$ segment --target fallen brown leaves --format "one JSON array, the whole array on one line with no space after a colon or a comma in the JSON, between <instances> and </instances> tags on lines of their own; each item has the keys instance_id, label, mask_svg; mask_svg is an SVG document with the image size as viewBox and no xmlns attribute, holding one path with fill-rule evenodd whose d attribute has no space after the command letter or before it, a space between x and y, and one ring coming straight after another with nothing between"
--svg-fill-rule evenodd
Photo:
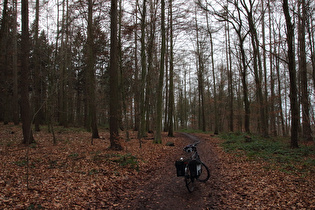
<instances>
[{"instance_id":1,"label":"fallen brown leaves","mask_svg":"<svg viewBox=\"0 0 315 210\"><path fill-rule=\"evenodd\" d=\"M125 149L119 152L108 150L109 146L109 137L107 132L100 133L103 139L94 139L94 145L90 144L90 134L86 132L78 130L73 131L61 129L57 133L58 144L53 146L52 139L52 135L46 131L35 133L36 145L31 145L29 149L28 171L27 168L27 147L20 144L22 137L20 127L11 125L5 126L1 125L0 142L0 177L0 209L7 208L15 209L36 208L61 208L65 209L108 208L114 208L124 205L128 205L125 200L132 200L140 193L135 190L137 186L142 180L147 179L156 168L157 164L164 153L171 152L172 148L167 146L154 144L149 140L143 140L142 144L142 148L139 148L139 142L135 137L137 133L131 133L132 140L128 142L122 142ZM27 178L29 188L27 190Z\"/></svg>"},{"instance_id":2,"label":"fallen brown leaves","mask_svg":"<svg viewBox=\"0 0 315 210\"><path fill-rule=\"evenodd\" d=\"M219 145L222 140L214 138L210 139L207 135L199 134L200 138L206 139L207 144L211 147L218 158L218 162L212 173L215 177L211 177L213 182L212 191L209 195L215 197L216 206L220 209L305 209L315 209L315 179L314 174L306 177L289 174L273 169L265 162L253 161L246 159L246 157L241 157L225 153Z\"/></svg>"},{"instance_id":3,"label":"fallen brown leaves","mask_svg":"<svg viewBox=\"0 0 315 210\"><path fill-rule=\"evenodd\" d=\"M211 171L211 176L209 182L197 184L197 191L189 194L185 188L183 180L177 177L173 163L185 144L190 141L185 141L184 137L177 134L175 138L167 137L167 133L163 133L163 145L153 144L152 135L142 142L142 148L139 148L139 142L136 138L136 133L131 132L131 141L126 142L122 139L124 150L119 152L109 150L108 131L101 132L102 139L93 139L95 144L91 145L90 133L77 129L68 129L56 128L57 145L52 144L52 135L44 130L35 134L37 145L32 145L28 148L19 144L22 140L21 127L12 125L0 126L0 209L38 209L42 208L53 209L119 209L134 208L139 206L168 209L178 207L179 202L187 209L315 209L315 183L314 176L303 177L284 173L278 170L270 169L266 163L257 161L250 161L245 158L225 153L219 145L221 140L206 134L197 134L202 141L199 148L202 160L208 165ZM176 147L164 146L168 141L174 142ZM27 149L29 154L28 171L27 167ZM27 190L27 175L29 188Z\"/></svg>"}]
</instances>

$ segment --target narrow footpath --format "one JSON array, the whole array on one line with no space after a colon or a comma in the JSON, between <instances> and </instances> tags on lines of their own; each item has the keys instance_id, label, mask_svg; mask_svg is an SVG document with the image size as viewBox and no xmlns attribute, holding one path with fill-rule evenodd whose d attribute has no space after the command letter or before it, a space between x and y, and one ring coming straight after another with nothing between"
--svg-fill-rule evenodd
<instances>
[{"instance_id":1,"label":"narrow footpath","mask_svg":"<svg viewBox=\"0 0 315 210\"><path fill-rule=\"evenodd\" d=\"M162 154L160 163L147 179L140 182L138 186L141 193L137 195L134 199L128 201L127 209L161 209L165 210L190 209L198 210L209 209L310 209L315 209L315 184L313 176L303 177L270 168L267 162L256 160L250 160L246 157L226 153L220 146L221 140L208 134L176 134L176 144L172 154ZM177 177L174 162L185 154L182 147L200 140L200 144L197 147L201 160L210 168L210 178L206 183L196 182L194 192L190 193L187 191L183 177Z\"/></svg>"},{"instance_id":2,"label":"narrow footpath","mask_svg":"<svg viewBox=\"0 0 315 210\"><path fill-rule=\"evenodd\" d=\"M171 157L158 167L154 175L142 186L140 186L142 194L135 200L131 202L129 208L132 209L168 209L172 210L177 209L216 209L217 203L216 195L212 193L215 187L219 185L217 178L218 170L220 170L220 164L208 141L202 138L199 138L193 135L184 133L185 134L177 134L176 138L181 138L181 143L174 146L178 148L177 153L171 155ZM194 192L190 193L187 191L183 177L177 177L174 162L181 157L188 154L183 151L183 147L200 140L201 141L198 147L198 151L203 162L209 167L211 175L209 180L206 183L196 182L195 188Z\"/></svg>"}]
</instances>

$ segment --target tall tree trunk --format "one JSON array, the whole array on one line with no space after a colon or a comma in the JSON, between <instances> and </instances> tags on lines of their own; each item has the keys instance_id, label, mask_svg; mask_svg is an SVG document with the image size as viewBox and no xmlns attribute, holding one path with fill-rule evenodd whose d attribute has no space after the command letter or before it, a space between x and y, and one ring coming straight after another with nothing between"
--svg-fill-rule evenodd
<instances>
[{"instance_id":1,"label":"tall tree trunk","mask_svg":"<svg viewBox=\"0 0 315 210\"><path fill-rule=\"evenodd\" d=\"M89 122L92 132L92 138L99 138L99 136L97 124L97 117L95 93L96 90L95 85L95 68L94 70L95 63L94 58L95 60L95 54L93 49L94 45L94 40L93 19L93 2L92 0L88 0L88 16L87 37L88 58L87 65L87 83L86 83L88 90L89 115Z\"/></svg>"},{"instance_id":2,"label":"tall tree trunk","mask_svg":"<svg viewBox=\"0 0 315 210\"><path fill-rule=\"evenodd\" d=\"M8 124L9 120L9 112L8 107L9 109L8 102L9 96L8 91L8 79L9 81L8 74L8 60L7 51L8 29L8 12L7 14L8 6L8 1L4 0L3 5L3 10L0 28L0 49L1 47L0 56L0 95L0 121L4 121L4 124Z\"/></svg>"},{"instance_id":3,"label":"tall tree trunk","mask_svg":"<svg viewBox=\"0 0 315 210\"><path fill-rule=\"evenodd\" d=\"M146 52L145 45L145 35L146 15L146 1L148 0L143 0L143 7L141 15L141 67L142 71L141 75L140 100L140 128L138 132L138 138L140 139L144 137L145 135L146 124L145 121L145 112L146 114L145 107L145 94L146 74L146 55L145 50Z\"/></svg>"},{"instance_id":4,"label":"tall tree trunk","mask_svg":"<svg viewBox=\"0 0 315 210\"><path fill-rule=\"evenodd\" d=\"M169 127L168 132L168 136L173 137L174 135L174 123L173 118L174 100L174 74L173 51L173 19L172 0L169 0L170 22L170 66L169 91L169 106L168 110L169 112L168 117L169 121L168 125Z\"/></svg>"},{"instance_id":5,"label":"tall tree trunk","mask_svg":"<svg viewBox=\"0 0 315 210\"><path fill-rule=\"evenodd\" d=\"M139 131L140 127L139 125L140 123L140 96L139 92L141 92L139 84L140 83L139 78L138 55L138 40L137 29L135 29L134 32L134 42L135 46L134 55L135 75L135 80L134 78L135 83L134 88L134 101L135 99L134 108L134 131ZM136 13L135 20L135 24L137 27L138 23L138 0L136 0L136 4L135 9Z\"/></svg>"},{"instance_id":6,"label":"tall tree trunk","mask_svg":"<svg viewBox=\"0 0 315 210\"><path fill-rule=\"evenodd\" d=\"M275 92L275 87L274 70L273 65L274 67L273 58L273 49L276 46L272 45L272 25L273 23L271 17L271 4L270 0L268 0L268 5L269 33L269 38L270 42L269 49L269 55L270 63L269 61L270 67L269 65L270 71L270 87L271 91L270 116L270 130L272 135L275 136L277 135L276 123L275 104L275 97L276 99Z\"/></svg>"},{"instance_id":7,"label":"tall tree trunk","mask_svg":"<svg viewBox=\"0 0 315 210\"><path fill-rule=\"evenodd\" d=\"M305 37L306 17L307 13L306 8L306 4L305 0L302 0L301 3L302 10L302 14L299 15L300 19L299 24L299 50L300 54L299 59L299 66L301 78L301 87L302 95L301 99L302 109L302 129L303 138L307 141L312 141L312 138L310 122L309 98L308 87L307 71L306 54L306 49L305 45L306 41Z\"/></svg>"},{"instance_id":8,"label":"tall tree trunk","mask_svg":"<svg viewBox=\"0 0 315 210\"><path fill-rule=\"evenodd\" d=\"M198 87L198 102L199 106L198 123L198 129L203 130L201 131L206 131L205 108L204 105L204 80L203 76L204 72L204 59L203 57L204 53L202 48L201 50L201 44L199 38L199 32L197 16L197 8L195 8L195 23L196 39L197 55L196 53L197 58L196 59Z\"/></svg>"},{"instance_id":9,"label":"tall tree trunk","mask_svg":"<svg viewBox=\"0 0 315 210\"><path fill-rule=\"evenodd\" d=\"M215 135L219 134L218 123L219 119L218 114L217 100L216 87L217 89L216 84L215 70L214 63L214 52L213 41L211 29L208 27L209 36L210 36L211 54L211 60L212 76L213 82L214 106L214 133ZM208 22L208 17L207 20Z\"/></svg>"},{"instance_id":10,"label":"tall tree trunk","mask_svg":"<svg viewBox=\"0 0 315 210\"><path fill-rule=\"evenodd\" d=\"M225 23L225 30L226 50L226 62L228 77L228 84L229 104L229 131L233 132L234 130L234 106L233 83L232 61L231 54L231 48L230 33L229 18L227 15L227 20ZM227 0L226 5L226 14L230 13L229 12L229 1Z\"/></svg>"},{"instance_id":11,"label":"tall tree trunk","mask_svg":"<svg viewBox=\"0 0 315 210\"><path fill-rule=\"evenodd\" d=\"M22 26L21 49L21 73L20 86L21 100L20 104L21 108L21 115L23 134L23 143L28 145L29 144L34 142L34 140L31 127L31 122L32 118L31 115L31 111L29 99L29 55L30 51L29 38L29 30L28 26L29 22L28 13L28 0L23 0L22 3Z\"/></svg>"},{"instance_id":12,"label":"tall tree trunk","mask_svg":"<svg viewBox=\"0 0 315 210\"><path fill-rule=\"evenodd\" d=\"M170 48L169 44L170 40L170 27L171 17L170 19L171 14L170 9L171 11L170 5L169 5L168 12L168 16L166 32L166 46L165 65L165 100L164 105L165 109L164 114L164 132L168 132L169 130L169 116L168 118L169 111L168 106L169 108L169 101L170 97L169 92L169 78L170 74L169 69L170 52L169 48ZM171 3L171 0L169 0L169 4Z\"/></svg>"},{"instance_id":13,"label":"tall tree trunk","mask_svg":"<svg viewBox=\"0 0 315 210\"><path fill-rule=\"evenodd\" d=\"M267 67L266 48L266 44L265 25L265 10L264 1L261 1L261 8L262 12L261 16L262 22L262 47L263 65L264 83L264 100L263 104L264 112L264 123L266 127L266 132L268 132L263 134L265 135L269 133L268 130L269 125L268 124L269 119L268 108L268 99L267 80ZM262 78L261 79L262 81Z\"/></svg>"},{"instance_id":14,"label":"tall tree trunk","mask_svg":"<svg viewBox=\"0 0 315 210\"><path fill-rule=\"evenodd\" d=\"M241 33L239 33L239 45L241 54L242 66L241 75L243 88L244 106L245 110L244 123L245 131L248 133L250 133L250 104L248 99L248 95L247 78L247 70L246 57L244 47L244 43L245 37L243 38L241 37Z\"/></svg>"},{"instance_id":15,"label":"tall tree trunk","mask_svg":"<svg viewBox=\"0 0 315 210\"><path fill-rule=\"evenodd\" d=\"M256 87L258 104L259 104L260 122L259 131L260 129L263 136L268 136L268 122L266 118L264 99L262 91L262 69L261 58L259 48L260 44L259 43L257 32L253 15L253 6L254 2L251 0L249 2L250 6L248 9L247 3L243 0L242 0L242 4L247 14L247 18L249 25L249 30L251 35L251 39L253 51L253 56L254 74Z\"/></svg>"},{"instance_id":16,"label":"tall tree trunk","mask_svg":"<svg viewBox=\"0 0 315 210\"><path fill-rule=\"evenodd\" d=\"M150 0L150 19L149 23L150 29L148 40L147 55L148 59L147 63L148 63L147 67L146 82L145 102L146 120L146 131L150 132L153 130L152 127L152 120L151 118L153 110L152 106L150 105L154 103L154 101L152 95L152 85L153 79L152 77L154 69L153 67L154 49L155 36L156 24L156 15L154 1Z\"/></svg>"},{"instance_id":17,"label":"tall tree trunk","mask_svg":"<svg viewBox=\"0 0 315 210\"><path fill-rule=\"evenodd\" d=\"M68 67L67 60L68 36L68 0L63 0L62 3L62 18L61 29L62 27L61 36L61 48L59 54L61 54L60 67L61 72L60 73L60 88L59 92L60 96L58 99L59 99L59 104L61 112L59 113L60 115L60 125L67 127L68 125L68 112L67 107L68 103L67 90L67 79L68 81L67 68Z\"/></svg>"},{"instance_id":18,"label":"tall tree trunk","mask_svg":"<svg viewBox=\"0 0 315 210\"><path fill-rule=\"evenodd\" d=\"M281 127L282 135L286 136L287 135L285 127L285 122L283 113L282 98L283 98L281 92L281 86L280 69L280 61L279 57L276 57L276 72L277 76L278 92L278 102L280 115ZM277 52L279 55L281 43L279 41L276 48L278 52ZM281 40L281 36L280 29L279 27L279 33L278 31L279 36L278 39ZM276 43L276 37L274 37L274 43Z\"/></svg>"},{"instance_id":19,"label":"tall tree trunk","mask_svg":"<svg viewBox=\"0 0 315 210\"><path fill-rule=\"evenodd\" d=\"M35 110L35 116L34 120L35 126L35 131L40 131L40 120L41 116L40 114L41 104L40 106L41 100L41 88L40 84L41 80L40 75L40 63L39 56L40 58L39 51L38 31L39 29L39 0L36 0L36 4L35 21L35 33L34 37L35 45L34 53L35 67L34 71L35 89L35 104L34 102Z\"/></svg>"},{"instance_id":20,"label":"tall tree trunk","mask_svg":"<svg viewBox=\"0 0 315 210\"><path fill-rule=\"evenodd\" d=\"M165 6L165 0L161 0L161 34L162 38L161 49L160 71L159 76L159 80L157 92L157 101L156 124L155 143L162 143L161 137L162 125L162 112L163 96L162 91L163 93L163 82L164 78L165 52Z\"/></svg>"},{"instance_id":21,"label":"tall tree trunk","mask_svg":"<svg viewBox=\"0 0 315 210\"><path fill-rule=\"evenodd\" d=\"M17 125L19 124L19 113L18 94L18 61L17 57L18 57L17 38L17 0L14 0L13 3L13 17L14 15L13 22L14 20L13 25L13 57L12 61L13 75L13 119L14 124Z\"/></svg>"},{"instance_id":22,"label":"tall tree trunk","mask_svg":"<svg viewBox=\"0 0 315 210\"><path fill-rule=\"evenodd\" d=\"M117 32L117 0L111 0L111 9L110 13L111 17L111 34L110 57L110 67L109 71L110 81L110 111L109 113L110 117L109 121L110 129L110 144L111 142L110 148L114 150L121 150L123 149L120 143L119 138L118 124L119 120L119 109L118 111L119 106L116 106L119 104L118 83L118 56L117 58L118 53Z\"/></svg>"},{"instance_id":23,"label":"tall tree trunk","mask_svg":"<svg viewBox=\"0 0 315 210\"><path fill-rule=\"evenodd\" d=\"M121 35L122 29L122 19L123 13L122 4L122 0L119 0L119 29L118 36L119 60L120 78L119 85L121 92L120 91L122 105L122 109L124 117L124 123L122 120L122 116L121 119L121 125L119 125L125 129L126 137L126 141L128 141L130 140L129 133L128 128L129 130L129 125L128 121L129 121L127 113L126 91L128 87L126 87L126 77L123 70L123 60L122 43L121 39L122 39Z\"/></svg>"},{"instance_id":24,"label":"tall tree trunk","mask_svg":"<svg viewBox=\"0 0 315 210\"><path fill-rule=\"evenodd\" d=\"M234 101L233 88L234 90L233 83L233 79L232 62L231 47L229 23L227 21L227 39L228 47L227 54L228 52L227 61L228 80L229 98L229 109L230 114L229 119L229 129L232 133L234 130Z\"/></svg>"},{"instance_id":25,"label":"tall tree trunk","mask_svg":"<svg viewBox=\"0 0 315 210\"><path fill-rule=\"evenodd\" d=\"M289 0L283 0L283 9L286 21L287 32L288 58L289 59L288 64L289 73L290 81L290 95L291 117L291 147L294 148L298 148L298 136L299 116L299 105L297 99L297 94L296 75L295 60L294 39L294 26L291 21L291 17L289 12L288 1Z\"/></svg>"},{"instance_id":26,"label":"tall tree trunk","mask_svg":"<svg viewBox=\"0 0 315 210\"><path fill-rule=\"evenodd\" d=\"M313 16L310 16L308 20L308 27L307 25L308 30L308 34L310 46L311 59L312 67L312 71L313 87L315 91L315 36L314 36L315 34L312 29L315 27L313 24L314 20L315 20Z\"/></svg>"},{"instance_id":27,"label":"tall tree trunk","mask_svg":"<svg viewBox=\"0 0 315 210\"><path fill-rule=\"evenodd\" d=\"M223 7L225 13L216 13L216 15L223 19L227 23L231 24L235 31L238 37L240 54L240 73L243 89L243 97L245 109L245 114L244 118L245 124L245 131L250 134L250 106L248 98L247 75L247 64L245 51L244 47L244 43L247 36L249 32L243 32L244 25L243 27L242 15L243 13L240 7L241 4L245 8L248 15L247 19L249 20L249 17L252 12L253 11L249 10L244 0L235 0L234 2L228 1L226 3L232 3L236 9L237 13L236 14L228 12L228 7ZM231 132L233 129L233 103L234 99L233 94L233 82L232 71L231 64L232 66L231 57L231 51L229 33L225 32L225 37L227 45L226 46L226 57L229 75L228 74L229 85L228 90L229 88L230 102L230 121L229 125ZM257 65L255 66L255 61L253 67L257 67ZM259 71L255 68L255 72Z\"/></svg>"},{"instance_id":28,"label":"tall tree trunk","mask_svg":"<svg viewBox=\"0 0 315 210\"><path fill-rule=\"evenodd\" d=\"M214 134L216 135L219 133L218 128L218 113L217 102L216 85L215 69L214 62L214 54L213 39L212 35L213 33L211 30L209 22L208 13L207 11L206 13L207 29L209 36L210 41L210 45L211 49L210 48L211 64L212 75L213 85L213 89L214 107ZM206 8L207 10L207 7Z\"/></svg>"}]
</instances>

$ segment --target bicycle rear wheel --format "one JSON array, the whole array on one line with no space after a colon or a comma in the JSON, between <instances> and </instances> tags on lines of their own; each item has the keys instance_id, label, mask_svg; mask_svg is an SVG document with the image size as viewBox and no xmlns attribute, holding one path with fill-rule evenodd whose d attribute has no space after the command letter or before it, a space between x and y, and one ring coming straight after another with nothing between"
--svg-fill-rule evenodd
<instances>
[{"instance_id":1,"label":"bicycle rear wheel","mask_svg":"<svg viewBox=\"0 0 315 210\"><path fill-rule=\"evenodd\" d=\"M201 171L200 176L196 179L201 182L206 182L210 177L210 171L208 167L202 162L201 163Z\"/></svg>"},{"instance_id":2,"label":"bicycle rear wheel","mask_svg":"<svg viewBox=\"0 0 315 210\"><path fill-rule=\"evenodd\" d=\"M193 185L195 185L194 181L194 177L191 176L191 172L188 166L186 166L185 171L185 180L186 188L187 188L189 192L193 192L195 186Z\"/></svg>"}]
</instances>

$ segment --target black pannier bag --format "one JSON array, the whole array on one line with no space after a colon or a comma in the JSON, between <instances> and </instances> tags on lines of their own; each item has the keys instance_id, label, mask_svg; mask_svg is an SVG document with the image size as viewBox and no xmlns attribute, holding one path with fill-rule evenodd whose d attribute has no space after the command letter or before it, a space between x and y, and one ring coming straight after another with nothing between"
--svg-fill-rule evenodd
<instances>
[{"instance_id":1,"label":"black pannier bag","mask_svg":"<svg viewBox=\"0 0 315 210\"><path fill-rule=\"evenodd\" d=\"M187 163L188 165L188 160L179 160L175 162L176 169L177 175L178 177L183 176L185 176L185 167Z\"/></svg>"},{"instance_id":2,"label":"black pannier bag","mask_svg":"<svg viewBox=\"0 0 315 210\"><path fill-rule=\"evenodd\" d=\"M191 174L192 177L197 178L200 176L201 172L201 165L200 161L196 160L191 160L189 163L189 167Z\"/></svg>"}]
</instances>

